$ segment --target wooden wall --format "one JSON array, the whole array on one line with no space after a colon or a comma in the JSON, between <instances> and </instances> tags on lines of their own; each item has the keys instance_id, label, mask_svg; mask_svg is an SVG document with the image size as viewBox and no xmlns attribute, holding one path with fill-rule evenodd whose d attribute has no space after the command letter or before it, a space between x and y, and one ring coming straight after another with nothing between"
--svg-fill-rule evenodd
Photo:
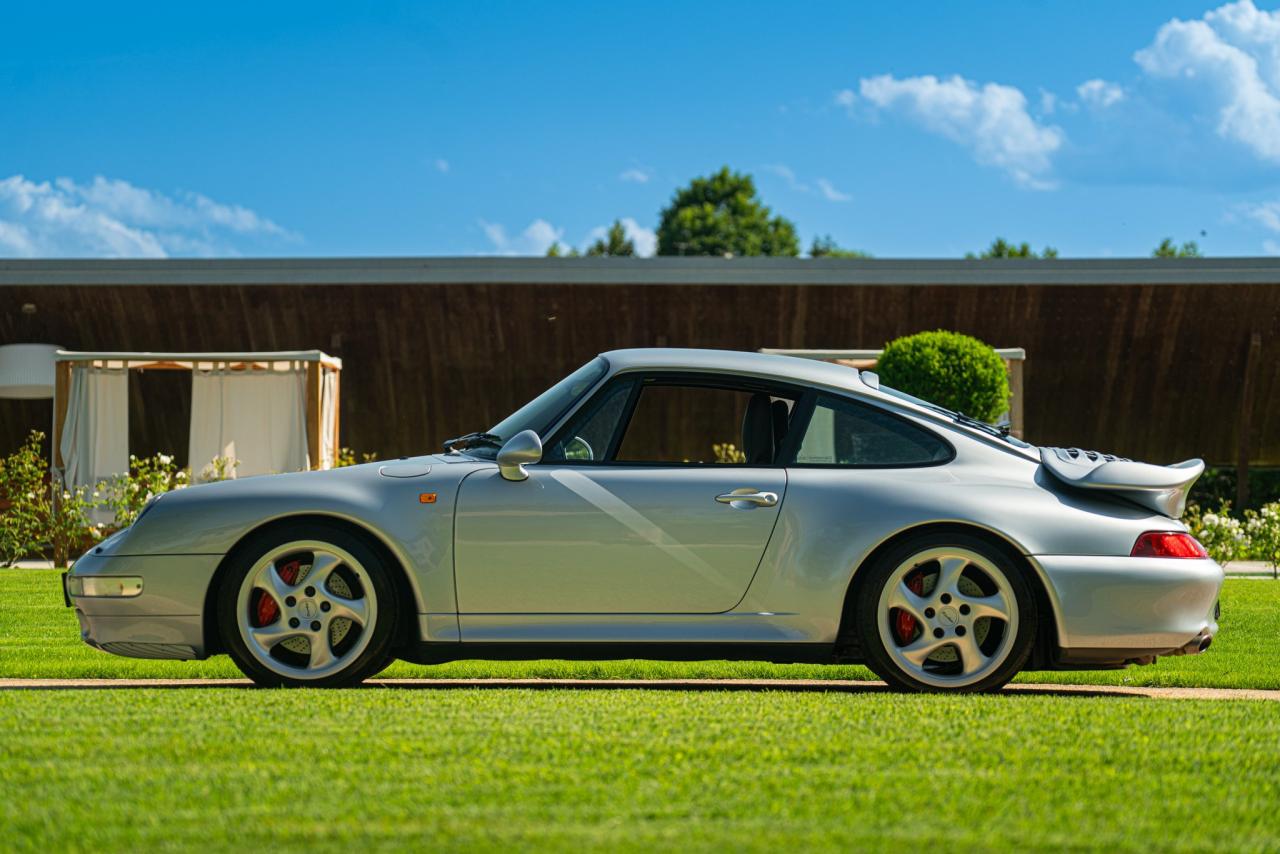
<instances>
[{"instance_id":1,"label":"wooden wall","mask_svg":"<svg viewBox=\"0 0 1280 854\"><path fill-rule=\"evenodd\" d=\"M1244 364L1251 332L1263 333L1255 391L1253 463L1280 466L1280 285L1077 286L479 285L446 285L272 286L17 286L0 288L0 343L44 341L84 350L265 350L319 348L342 358L341 444L389 456L436 450L445 438L488 426L597 352L631 346L690 346L753 350L760 348L875 348L904 333L943 328L974 334L994 346L1026 348L1026 435L1031 442L1096 448L1162 463L1199 455L1214 463L1234 465ZM131 444L133 452L173 451L185 458L190 407L188 383L146 376L131 384ZM8 452L32 426L48 430L49 403L0 400L0 451ZM36 304L32 317L21 313L23 303Z\"/></svg>"}]
</instances>

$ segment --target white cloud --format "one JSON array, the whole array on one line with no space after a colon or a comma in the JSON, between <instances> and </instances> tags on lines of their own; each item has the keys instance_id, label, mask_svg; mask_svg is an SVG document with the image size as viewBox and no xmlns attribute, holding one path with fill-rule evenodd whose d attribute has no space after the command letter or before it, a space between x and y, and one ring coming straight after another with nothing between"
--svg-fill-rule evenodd
<instances>
[{"instance_id":1,"label":"white cloud","mask_svg":"<svg viewBox=\"0 0 1280 854\"><path fill-rule=\"evenodd\" d=\"M1052 92L1042 88L1039 90L1040 98L1040 112L1044 115L1051 115L1055 112L1057 105L1057 96Z\"/></svg>"},{"instance_id":2,"label":"white cloud","mask_svg":"<svg viewBox=\"0 0 1280 854\"><path fill-rule=\"evenodd\" d=\"M790 189L800 192L809 192L812 188L807 184L800 181L793 170L785 164L766 164L763 169L776 175L782 178Z\"/></svg>"},{"instance_id":3,"label":"white cloud","mask_svg":"<svg viewBox=\"0 0 1280 854\"><path fill-rule=\"evenodd\" d=\"M544 255L551 245L560 242L564 233L563 228L557 228L544 219L537 218L518 235L513 237L509 236L503 225L482 220L479 223L498 254L509 255Z\"/></svg>"},{"instance_id":4,"label":"white cloud","mask_svg":"<svg viewBox=\"0 0 1280 854\"><path fill-rule=\"evenodd\" d=\"M1083 103L1098 108L1108 108L1122 101L1126 97L1122 87L1117 84L1096 78L1084 82L1077 87L1076 92Z\"/></svg>"},{"instance_id":5,"label":"white cloud","mask_svg":"<svg viewBox=\"0 0 1280 854\"><path fill-rule=\"evenodd\" d=\"M1280 233L1280 201L1267 202L1242 205L1242 209L1245 215L1258 222L1268 229Z\"/></svg>"},{"instance_id":6,"label":"white cloud","mask_svg":"<svg viewBox=\"0 0 1280 854\"><path fill-rule=\"evenodd\" d=\"M19 174L0 180L0 253L30 257L165 257L171 255L237 255L230 238L248 236L291 239L296 236L244 206L221 204L201 194L185 192L172 196L132 185L126 181L98 176L85 185L66 178L36 183Z\"/></svg>"},{"instance_id":7,"label":"white cloud","mask_svg":"<svg viewBox=\"0 0 1280 854\"><path fill-rule=\"evenodd\" d=\"M631 240L635 247L636 255L640 257L650 257L655 254L657 240L655 231L641 226L634 218L624 217L619 220L623 226L626 237ZM607 237L608 227L603 225L592 229L588 236L587 244Z\"/></svg>"},{"instance_id":8,"label":"white cloud","mask_svg":"<svg viewBox=\"0 0 1280 854\"><path fill-rule=\"evenodd\" d=\"M1212 99L1219 134L1248 146L1259 158L1280 163L1280 10L1269 12L1258 10L1250 0L1240 0L1208 12L1199 20L1185 21L1174 18L1160 27L1152 44L1134 54L1134 60L1152 78L1180 80Z\"/></svg>"},{"instance_id":9,"label":"white cloud","mask_svg":"<svg viewBox=\"0 0 1280 854\"><path fill-rule=\"evenodd\" d=\"M436 170L443 174L447 174L450 170L450 164L448 160L441 158L439 158L434 161L434 166Z\"/></svg>"},{"instance_id":10,"label":"white cloud","mask_svg":"<svg viewBox=\"0 0 1280 854\"><path fill-rule=\"evenodd\" d=\"M625 182L638 183L642 184L646 183L651 179L651 175L649 171L638 168L628 168L619 174L619 180Z\"/></svg>"},{"instance_id":11,"label":"white cloud","mask_svg":"<svg viewBox=\"0 0 1280 854\"><path fill-rule=\"evenodd\" d=\"M851 108L857 99L856 95L852 89L844 89L837 92L834 97L834 102L838 105L847 108Z\"/></svg>"},{"instance_id":12,"label":"white cloud","mask_svg":"<svg viewBox=\"0 0 1280 854\"><path fill-rule=\"evenodd\" d=\"M899 79L889 75L861 79L859 91L862 97L881 109L899 111L928 130L969 148L978 162L1004 169L1019 185L1042 190L1054 186L1051 177L1052 157L1065 140L1060 128L1039 124L1028 113L1026 96L1015 87L992 83L980 86L957 75L943 80L931 75Z\"/></svg>"},{"instance_id":13,"label":"white cloud","mask_svg":"<svg viewBox=\"0 0 1280 854\"><path fill-rule=\"evenodd\" d=\"M841 202L846 202L852 199L850 195L840 191L836 188L825 178L817 178L816 183L820 191L825 198L830 201Z\"/></svg>"}]
</instances>

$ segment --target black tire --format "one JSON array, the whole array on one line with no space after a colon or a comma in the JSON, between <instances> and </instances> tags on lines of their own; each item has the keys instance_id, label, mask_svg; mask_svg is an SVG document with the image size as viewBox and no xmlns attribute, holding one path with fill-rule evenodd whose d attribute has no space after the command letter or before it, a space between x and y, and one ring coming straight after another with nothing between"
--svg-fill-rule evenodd
<instances>
[{"instance_id":1,"label":"black tire","mask_svg":"<svg viewBox=\"0 0 1280 854\"><path fill-rule=\"evenodd\" d=\"M996 691L1009 682L1026 664L1032 652L1037 632L1036 598L1019 562L1004 549L995 546L980 537L962 533L925 534L905 541L891 548L857 574L851 617L867 666L894 690L907 692L970 693ZM887 649L879 621L889 619L889 613L881 614L881 594L891 579L905 562L927 550L947 547L967 550L983 557L1004 575L1013 594L1017 609L1017 628L1003 661L979 681L958 685L932 684L921 680L900 665Z\"/></svg>"},{"instance_id":2,"label":"black tire","mask_svg":"<svg viewBox=\"0 0 1280 854\"><path fill-rule=\"evenodd\" d=\"M252 536L237 546L220 581L216 596L218 628L224 648L242 672L258 685L266 687L347 687L355 685L384 669L395 656L395 641L401 608L392 569L366 539L339 525L322 522L305 521L274 526ZM317 678L297 678L274 671L263 665L247 647L237 619L238 598L246 577L264 556L284 545L300 541L311 541L333 545L345 551L362 565L376 597L376 609L371 626L364 629L372 635L364 649L336 672Z\"/></svg>"}]
</instances>

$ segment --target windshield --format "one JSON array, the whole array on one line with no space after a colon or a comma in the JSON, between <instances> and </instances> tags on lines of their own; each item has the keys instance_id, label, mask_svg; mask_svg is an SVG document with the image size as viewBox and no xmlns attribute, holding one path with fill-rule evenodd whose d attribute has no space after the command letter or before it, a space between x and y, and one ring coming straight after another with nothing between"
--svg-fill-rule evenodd
<instances>
[{"instance_id":1,"label":"windshield","mask_svg":"<svg viewBox=\"0 0 1280 854\"><path fill-rule=\"evenodd\" d=\"M930 402L901 391L879 384L877 389L891 396L931 410L954 420L964 425L1000 438L1019 448L1031 448L1032 446L1009 433L1006 428L986 423L967 415Z\"/></svg>"},{"instance_id":2,"label":"windshield","mask_svg":"<svg viewBox=\"0 0 1280 854\"><path fill-rule=\"evenodd\" d=\"M603 357L597 357L572 373L490 429L489 433L494 434L499 442L504 442L523 430L532 429L545 439L545 433L605 375L609 365Z\"/></svg>"}]
</instances>

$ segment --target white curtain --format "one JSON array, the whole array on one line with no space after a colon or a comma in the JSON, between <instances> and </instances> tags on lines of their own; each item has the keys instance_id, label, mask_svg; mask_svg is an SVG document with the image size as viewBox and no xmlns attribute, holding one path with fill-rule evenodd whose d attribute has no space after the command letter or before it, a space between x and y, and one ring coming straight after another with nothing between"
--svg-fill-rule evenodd
<instances>
[{"instance_id":1,"label":"white curtain","mask_svg":"<svg viewBox=\"0 0 1280 854\"><path fill-rule=\"evenodd\" d=\"M308 450L305 414L305 369L297 368L287 371L193 371L192 409L188 459L195 479L201 479L202 471L216 458L235 460L240 464L226 473L234 477L305 470L308 466Z\"/></svg>"},{"instance_id":2,"label":"white curtain","mask_svg":"<svg viewBox=\"0 0 1280 854\"><path fill-rule=\"evenodd\" d=\"M324 469L332 468L336 460L337 449L336 445L337 435L338 376L336 371L322 369L321 392L321 423L320 428L321 440L320 467Z\"/></svg>"},{"instance_id":3,"label":"white curtain","mask_svg":"<svg viewBox=\"0 0 1280 854\"><path fill-rule=\"evenodd\" d=\"M72 488L81 486L92 487L100 481L107 481L128 471L128 373L122 369L107 369L76 366L72 372L68 403L60 440L60 451L63 463L63 483Z\"/></svg>"}]
</instances>

